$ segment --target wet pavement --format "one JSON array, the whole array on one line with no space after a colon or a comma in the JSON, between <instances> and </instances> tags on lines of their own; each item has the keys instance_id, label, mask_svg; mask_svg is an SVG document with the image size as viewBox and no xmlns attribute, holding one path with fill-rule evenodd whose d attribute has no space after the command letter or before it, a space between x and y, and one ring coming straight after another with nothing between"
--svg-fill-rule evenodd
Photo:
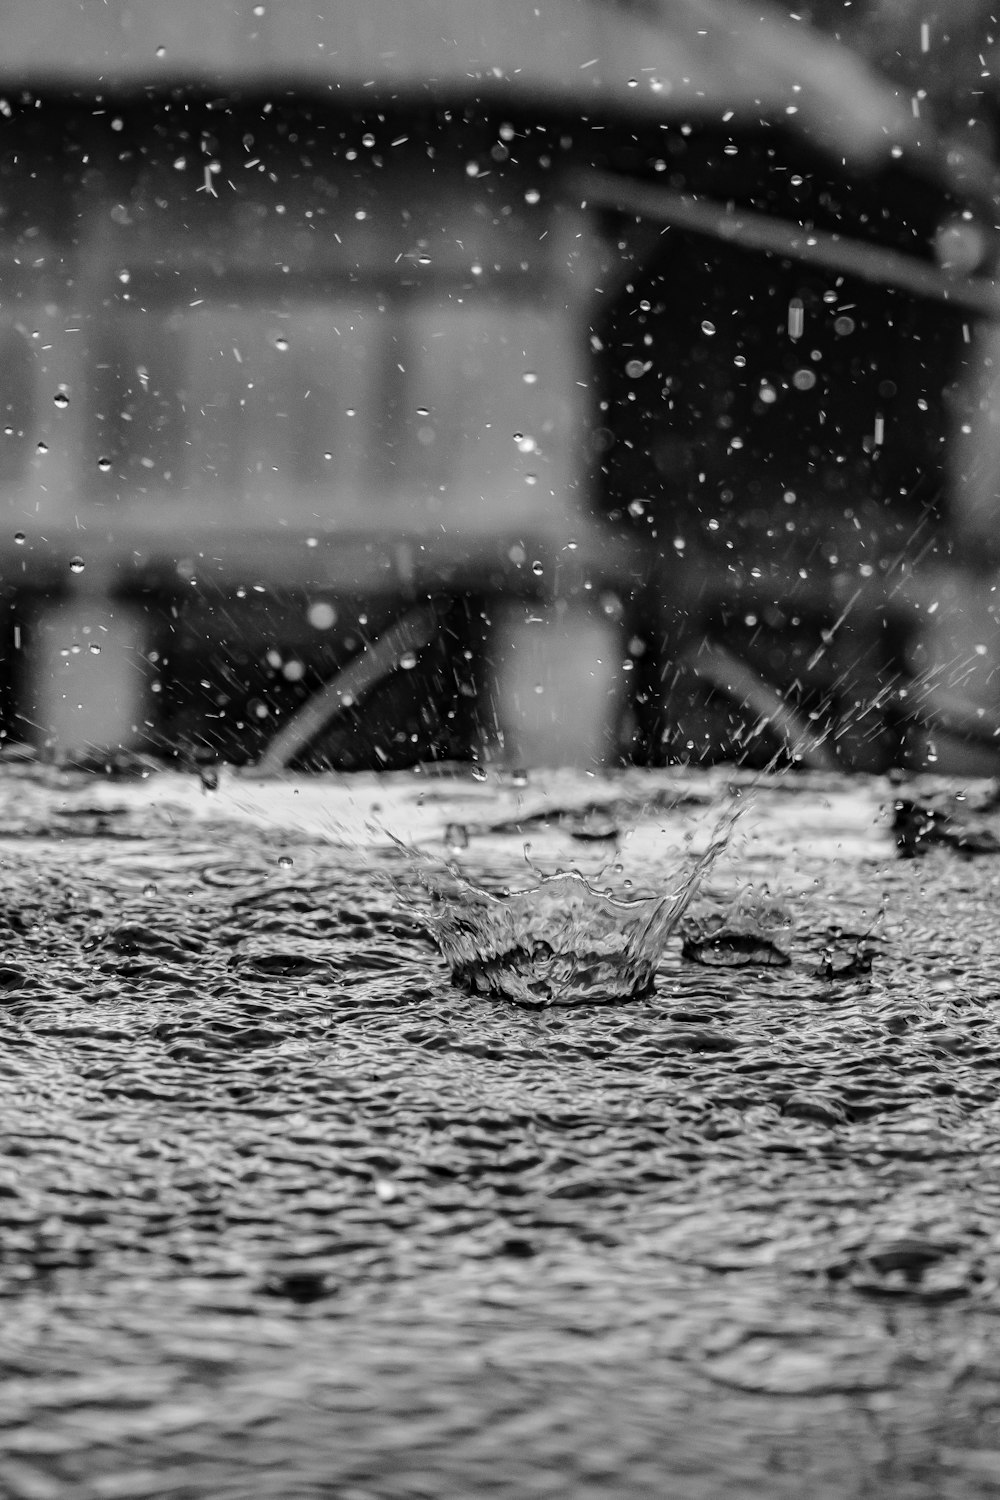
<instances>
[{"instance_id":1,"label":"wet pavement","mask_svg":"<svg viewBox=\"0 0 1000 1500\"><path fill-rule=\"evenodd\" d=\"M530 868L575 867L624 894L659 894L704 844L727 789L725 774L533 777L527 786L429 774L257 784L224 776L217 792L168 773L133 782L8 768L0 781L0 1489L11 1500L299 1500L409 1500L413 1497L818 1497L953 1500L1000 1494L1000 863L988 844L933 839L900 858L889 784L808 776L742 792L748 811L693 907L687 958L673 938L650 996L617 1004L531 1011L453 988L394 835L489 885L531 880ZM745 924L763 900L780 963L746 945L699 955L698 943ZM1000 828L984 787L950 810L980 804L977 829Z\"/></svg>"}]
</instances>

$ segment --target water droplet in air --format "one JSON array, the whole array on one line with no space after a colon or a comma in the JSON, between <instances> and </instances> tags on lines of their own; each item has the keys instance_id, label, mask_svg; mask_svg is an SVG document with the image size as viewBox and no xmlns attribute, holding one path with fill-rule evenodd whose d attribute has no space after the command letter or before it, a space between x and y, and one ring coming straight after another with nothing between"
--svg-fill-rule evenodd
<instances>
[{"instance_id":1,"label":"water droplet in air","mask_svg":"<svg viewBox=\"0 0 1000 1500\"><path fill-rule=\"evenodd\" d=\"M541 576L545 570L541 561L536 560L532 563L531 568L532 573L536 576Z\"/></svg>"},{"instance_id":2,"label":"water droplet in air","mask_svg":"<svg viewBox=\"0 0 1000 1500\"><path fill-rule=\"evenodd\" d=\"M85 568L85 563L83 558L77 555L71 558L69 565L71 571L76 574L82 573Z\"/></svg>"},{"instance_id":3,"label":"water droplet in air","mask_svg":"<svg viewBox=\"0 0 1000 1500\"><path fill-rule=\"evenodd\" d=\"M291 856L283 855L278 858L277 862L278 868L286 870L292 868L294 862Z\"/></svg>"},{"instance_id":4,"label":"water droplet in air","mask_svg":"<svg viewBox=\"0 0 1000 1500\"><path fill-rule=\"evenodd\" d=\"M469 838L468 831L465 825L460 823L448 823L445 829L444 842L448 848L455 851L467 848L469 844Z\"/></svg>"},{"instance_id":5,"label":"water droplet in air","mask_svg":"<svg viewBox=\"0 0 1000 1500\"><path fill-rule=\"evenodd\" d=\"M716 332L716 326L709 320L703 320L701 324L701 331L707 336L713 336Z\"/></svg>"},{"instance_id":6,"label":"water droplet in air","mask_svg":"<svg viewBox=\"0 0 1000 1500\"><path fill-rule=\"evenodd\" d=\"M101 473L106 473L110 472L111 466L111 461L106 457L99 457L97 467Z\"/></svg>"},{"instance_id":7,"label":"water droplet in air","mask_svg":"<svg viewBox=\"0 0 1000 1500\"><path fill-rule=\"evenodd\" d=\"M538 379L537 373L529 371L523 374L522 378L524 383L528 385L534 385Z\"/></svg>"},{"instance_id":8,"label":"water droplet in air","mask_svg":"<svg viewBox=\"0 0 1000 1500\"><path fill-rule=\"evenodd\" d=\"M414 652L408 651L399 658L399 667L403 670L411 670L416 667L417 661L417 657Z\"/></svg>"},{"instance_id":9,"label":"water droplet in air","mask_svg":"<svg viewBox=\"0 0 1000 1500\"><path fill-rule=\"evenodd\" d=\"M536 440L530 435L515 434L515 441L517 442L518 450L523 454L535 453L537 446Z\"/></svg>"},{"instance_id":10,"label":"water droplet in air","mask_svg":"<svg viewBox=\"0 0 1000 1500\"><path fill-rule=\"evenodd\" d=\"M58 408L63 409L67 408L69 404L69 396L64 390L60 390L53 396L54 403Z\"/></svg>"},{"instance_id":11,"label":"water droplet in air","mask_svg":"<svg viewBox=\"0 0 1000 1500\"><path fill-rule=\"evenodd\" d=\"M471 772L473 779L479 782L485 782L488 778L488 772L483 766L474 765Z\"/></svg>"},{"instance_id":12,"label":"water droplet in air","mask_svg":"<svg viewBox=\"0 0 1000 1500\"><path fill-rule=\"evenodd\" d=\"M375 146L375 139L374 135L370 133L366 133L362 138L362 145L369 149Z\"/></svg>"},{"instance_id":13,"label":"water droplet in air","mask_svg":"<svg viewBox=\"0 0 1000 1500\"><path fill-rule=\"evenodd\" d=\"M38 442L36 449L36 453L41 456L48 454L48 446L43 442Z\"/></svg>"},{"instance_id":14,"label":"water droplet in air","mask_svg":"<svg viewBox=\"0 0 1000 1500\"><path fill-rule=\"evenodd\" d=\"M14 534L14 542L18 545L24 545L26 538L25 533L19 531Z\"/></svg>"},{"instance_id":15,"label":"water droplet in air","mask_svg":"<svg viewBox=\"0 0 1000 1500\"><path fill-rule=\"evenodd\" d=\"M523 768L517 768L511 771L510 781L513 786L518 787L523 787L527 785L529 780L527 770Z\"/></svg>"},{"instance_id":16,"label":"water droplet in air","mask_svg":"<svg viewBox=\"0 0 1000 1500\"><path fill-rule=\"evenodd\" d=\"M148 898L155 897L158 893L158 889L155 883L150 882L143 887L142 894Z\"/></svg>"},{"instance_id":17,"label":"water droplet in air","mask_svg":"<svg viewBox=\"0 0 1000 1500\"><path fill-rule=\"evenodd\" d=\"M333 605L325 601L317 601L309 606L307 613L308 622L314 629L323 630L331 628L337 621L337 611Z\"/></svg>"},{"instance_id":18,"label":"water droplet in air","mask_svg":"<svg viewBox=\"0 0 1000 1500\"><path fill-rule=\"evenodd\" d=\"M276 336L274 340L274 346L278 351L283 352L287 350L289 346L288 340L283 336Z\"/></svg>"},{"instance_id":19,"label":"water droplet in air","mask_svg":"<svg viewBox=\"0 0 1000 1500\"><path fill-rule=\"evenodd\" d=\"M101 654L101 646L97 642L89 644L89 650L90 654L97 655Z\"/></svg>"}]
</instances>

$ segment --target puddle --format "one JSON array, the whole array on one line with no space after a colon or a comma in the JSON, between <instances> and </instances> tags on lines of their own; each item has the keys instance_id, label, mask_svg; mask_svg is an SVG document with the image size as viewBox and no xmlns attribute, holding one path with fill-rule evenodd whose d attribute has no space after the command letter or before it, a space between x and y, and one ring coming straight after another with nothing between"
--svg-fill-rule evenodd
<instances>
[{"instance_id":1,"label":"puddle","mask_svg":"<svg viewBox=\"0 0 1000 1500\"><path fill-rule=\"evenodd\" d=\"M675 916L726 795L726 777L534 778L526 789L393 777L254 788L223 775L217 792L173 775L126 784L39 774L0 778L0 1039L0 1493L15 1500L328 1497L607 1496L839 1500L847 1494L962 1500L995 1494L1000 1246L1000 861L935 840L913 860L899 857L887 784L812 778L759 792ZM572 946L625 973L614 935L655 931L656 973L610 1005L600 963L566 974L531 954L529 1005L508 1002L513 966L500 962L497 994L460 990L427 920L432 901L405 858L387 829L481 896L462 906L471 926L526 890L514 928L553 949L552 919L571 911ZM709 965L684 957L683 932L738 948L749 918L789 962Z\"/></svg>"}]
</instances>

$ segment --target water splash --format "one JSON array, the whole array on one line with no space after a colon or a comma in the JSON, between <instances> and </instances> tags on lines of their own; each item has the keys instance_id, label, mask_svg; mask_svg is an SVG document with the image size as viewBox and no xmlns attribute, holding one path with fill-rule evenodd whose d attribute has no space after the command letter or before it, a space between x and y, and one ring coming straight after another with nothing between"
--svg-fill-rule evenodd
<instances>
[{"instance_id":1,"label":"water splash","mask_svg":"<svg viewBox=\"0 0 1000 1500\"><path fill-rule=\"evenodd\" d=\"M657 968L667 944L709 870L727 846L742 805L733 803L719 817L704 851L678 874L675 886L665 894L626 897L596 887L577 871L541 874L529 888L491 892L468 878L454 864L436 868L423 859L414 873L432 898L426 922L451 971L453 982L468 993L506 999L529 1008L611 1002L647 996L654 988Z\"/></svg>"}]
</instances>

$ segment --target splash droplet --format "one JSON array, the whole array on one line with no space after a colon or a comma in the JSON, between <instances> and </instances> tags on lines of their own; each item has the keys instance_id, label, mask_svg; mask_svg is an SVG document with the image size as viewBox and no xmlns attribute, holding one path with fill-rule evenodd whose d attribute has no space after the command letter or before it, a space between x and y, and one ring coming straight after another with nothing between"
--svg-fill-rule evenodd
<instances>
[{"instance_id":1,"label":"splash droplet","mask_svg":"<svg viewBox=\"0 0 1000 1500\"><path fill-rule=\"evenodd\" d=\"M111 466L111 461L106 457L99 457L97 464L98 468L101 473L106 473L110 472Z\"/></svg>"},{"instance_id":2,"label":"splash droplet","mask_svg":"<svg viewBox=\"0 0 1000 1500\"><path fill-rule=\"evenodd\" d=\"M77 555L70 559L69 568L75 574L79 574L83 572L85 568L85 563L83 558Z\"/></svg>"},{"instance_id":3,"label":"splash droplet","mask_svg":"<svg viewBox=\"0 0 1000 1500\"><path fill-rule=\"evenodd\" d=\"M58 409L64 409L68 407L69 403L69 395L63 390L58 390L53 398L54 403Z\"/></svg>"}]
</instances>

